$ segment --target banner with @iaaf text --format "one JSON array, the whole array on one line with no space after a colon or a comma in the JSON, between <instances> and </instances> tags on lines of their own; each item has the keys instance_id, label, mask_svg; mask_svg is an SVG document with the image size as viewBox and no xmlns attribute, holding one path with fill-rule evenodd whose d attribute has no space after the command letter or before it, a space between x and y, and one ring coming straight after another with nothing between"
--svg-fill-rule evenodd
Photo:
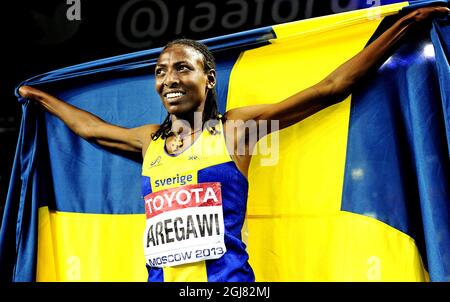
<instances>
[{"instance_id":1,"label":"banner with @iaaf text","mask_svg":"<svg viewBox=\"0 0 450 302\"><path fill-rule=\"evenodd\" d=\"M295 125L272 134L278 136L279 147L276 152L257 153L252 159L249 172L249 193L246 224L243 233L257 281L450 281L450 171L449 167L450 118L450 20L433 20L431 27L407 38L378 71L368 78L344 101L319 112ZM0 273L3 280L27 281L147 281L145 253L157 259L158 251L143 252L142 233L155 234L159 220L146 227L146 219L160 219L151 215L160 209L152 201L162 197L141 195L141 157L102 148L75 135L59 120L26 100L21 100L23 111L20 133L0 235ZM221 112L240 106L278 102L300 90L315 84L370 43L404 13L429 1L399 3L262 28L205 40L217 59L217 90ZM125 127L135 127L150 123L161 123L166 113L154 88L153 67L161 49L157 48L72 66L37 76L22 83L40 88L111 123ZM204 194L209 228L199 230L215 236L216 249L223 248L223 218L218 210L221 201L218 187L211 184L206 188L192 187L189 194ZM193 209L180 207L175 210L188 214ZM180 251L188 251L190 246L177 246ZM147 241L156 245L157 235ZM178 198L167 189L166 196ZM192 242L201 246L203 241ZM175 236L188 236L178 232Z\"/></svg>"}]
</instances>

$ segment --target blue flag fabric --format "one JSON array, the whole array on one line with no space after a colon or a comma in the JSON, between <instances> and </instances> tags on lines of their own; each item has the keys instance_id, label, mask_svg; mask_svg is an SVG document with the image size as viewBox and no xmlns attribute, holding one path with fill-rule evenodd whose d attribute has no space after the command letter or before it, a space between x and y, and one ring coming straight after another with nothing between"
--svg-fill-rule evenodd
<instances>
[{"instance_id":1,"label":"blue flag fabric","mask_svg":"<svg viewBox=\"0 0 450 302\"><path fill-rule=\"evenodd\" d=\"M404 43L400 48L379 70L375 78L353 94L353 99L350 120L348 146L342 203L342 210L369 215L390 225L414 238L429 271L431 280L440 281L450 281L450 204L449 185L450 181L448 116L450 108L448 104L449 81L448 48L450 28L447 22L436 21L431 32L431 37L427 34Z\"/></svg>"}]
</instances>

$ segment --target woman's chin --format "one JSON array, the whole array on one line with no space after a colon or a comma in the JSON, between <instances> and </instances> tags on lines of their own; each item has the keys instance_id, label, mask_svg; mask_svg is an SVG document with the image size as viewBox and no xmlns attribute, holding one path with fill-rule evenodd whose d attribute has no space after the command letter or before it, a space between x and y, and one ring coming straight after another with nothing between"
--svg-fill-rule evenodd
<instances>
[{"instance_id":1,"label":"woman's chin","mask_svg":"<svg viewBox=\"0 0 450 302\"><path fill-rule=\"evenodd\" d=\"M177 116L185 116L194 111L195 111L195 108L186 108L186 106L181 106L178 104L171 105L165 106L165 107L168 113Z\"/></svg>"},{"instance_id":2,"label":"woman's chin","mask_svg":"<svg viewBox=\"0 0 450 302\"><path fill-rule=\"evenodd\" d=\"M199 107L192 104L180 103L175 103L171 104L165 103L164 106L167 112L170 114L180 117L187 116L191 116L193 112L199 111Z\"/></svg>"},{"instance_id":3,"label":"woman's chin","mask_svg":"<svg viewBox=\"0 0 450 302\"><path fill-rule=\"evenodd\" d=\"M189 112L188 110L184 110L178 106L169 106L169 108L166 108L167 112L172 115L179 116L184 116Z\"/></svg>"}]
</instances>

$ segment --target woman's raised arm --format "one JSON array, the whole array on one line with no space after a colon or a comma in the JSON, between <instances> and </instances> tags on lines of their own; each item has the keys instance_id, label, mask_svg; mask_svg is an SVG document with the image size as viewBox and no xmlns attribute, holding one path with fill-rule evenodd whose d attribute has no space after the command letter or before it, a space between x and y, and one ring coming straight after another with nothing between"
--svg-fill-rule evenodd
<instances>
[{"instance_id":1,"label":"woman's raised arm","mask_svg":"<svg viewBox=\"0 0 450 302\"><path fill-rule=\"evenodd\" d=\"M23 86L19 88L19 94L24 98L30 99L42 106L45 110L61 119L74 133L87 140L92 141L100 145L114 148L126 151L140 152L144 152L151 140L151 133L156 131L159 126L151 124L129 129L110 124L104 121L95 115L80 109L38 89L28 86Z\"/></svg>"},{"instance_id":2,"label":"woman's raised arm","mask_svg":"<svg viewBox=\"0 0 450 302\"><path fill-rule=\"evenodd\" d=\"M297 93L278 103L273 104L249 106L233 109L226 113L225 118L232 120L253 120L257 121L262 120L278 120L280 129L286 128L327 107L343 100L349 95L354 87L363 77L383 63L393 52L394 48L410 29L436 16L450 14L450 9L442 6L435 6L433 7L426 7L415 10L409 13L400 19L372 43L349 60L340 66L323 80L315 85Z\"/></svg>"}]
</instances>

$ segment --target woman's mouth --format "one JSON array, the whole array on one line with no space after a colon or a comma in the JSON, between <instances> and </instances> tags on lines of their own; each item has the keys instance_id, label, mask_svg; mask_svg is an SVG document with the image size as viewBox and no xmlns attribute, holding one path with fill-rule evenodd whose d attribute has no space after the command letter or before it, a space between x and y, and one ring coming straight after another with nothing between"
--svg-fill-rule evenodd
<instances>
[{"instance_id":1,"label":"woman's mouth","mask_svg":"<svg viewBox=\"0 0 450 302\"><path fill-rule=\"evenodd\" d=\"M164 96L169 103L171 103L175 102L181 98L181 97L186 94L183 92L171 92L164 94Z\"/></svg>"}]
</instances>

